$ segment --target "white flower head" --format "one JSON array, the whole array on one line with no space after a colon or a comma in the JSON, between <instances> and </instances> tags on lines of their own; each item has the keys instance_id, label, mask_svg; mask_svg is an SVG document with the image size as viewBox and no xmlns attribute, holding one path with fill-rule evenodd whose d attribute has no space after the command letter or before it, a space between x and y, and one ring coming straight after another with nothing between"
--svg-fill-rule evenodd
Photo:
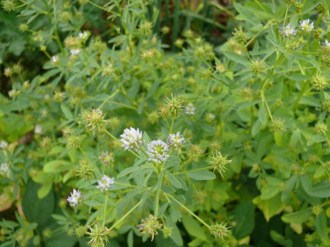
<instances>
[{"instance_id":1,"label":"white flower head","mask_svg":"<svg viewBox=\"0 0 330 247\"><path fill-rule=\"evenodd\" d=\"M120 136L121 138L120 140L125 150L131 150L138 151L138 150L142 144L142 131L138 130L140 129L135 129L131 127L132 128L127 128L125 129L123 134Z\"/></svg>"},{"instance_id":2,"label":"white flower head","mask_svg":"<svg viewBox=\"0 0 330 247\"><path fill-rule=\"evenodd\" d=\"M78 35L79 38L85 40L89 37L89 32L87 31L83 31L85 32L80 32Z\"/></svg>"},{"instance_id":3,"label":"white flower head","mask_svg":"<svg viewBox=\"0 0 330 247\"><path fill-rule=\"evenodd\" d=\"M79 54L81 50L79 49L70 49L70 52L72 56L75 56Z\"/></svg>"},{"instance_id":4,"label":"white flower head","mask_svg":"<svg viewBox=\"0 0 330 247\"><path fill-rule=\"evenodd\" d=\"M189 103L185 108L185 112L187 115L191 115L191 116L195 114L195 110L196 110L195 106L191 103Z\"/></svg>"},{"instance_id":5,"label":"white flower head","mask_svg":"<svg viewBox=\"0 0 330 247\"><path fill-rule=\"evenodd\" d=\"M147 147L147 152L149 159L147 160L157 163L161 163L165 161L169 156L168 154L169 150L169 146L164 142L160 140L155 140L151 142L150 142Z\"/></svg>"},{"instance_id":6,"label":"white flower head","mask_svg":"<svg viewBox=\"0 0 330 247\"><path fill-rule=\"evenodd\" d=\"M78 204L82 199L82 194L79 190L73 189L73 193L72 191L70 195L67 199L67 200L73 208L74 207L78 205Z\"/></svg>"},{"instance_id":7,"label":"white flower head","mask_svg":"<svg viewBox=\"0 0 330 247\"><path fill-rule=\"evenodd\" d=\"M324 43L324 45L325 47L329 47L330 49L330 42L326 39Z\"/></svg>"},{"instance_id":8,"label":"white flower head","mask_svg":"<svg viewBox=\"0 0 330 247\"><path fill-rule=\"evenodd\" d=\"M310 19L308 19L300 21L300 27L302 31L311 32L313 30L314 26L314 22L311 22Z\"/></svg>"},{"instance_id":9,"label":"white flower head","mask_svg":"<svg viewBox=\"0 0 330 247\"><path fill-rule=\"evenodd\" d=\"M0 166L0 174L2 174L8 176L10 172L9 164L7 163L2 163Z\"/></svg>"},{"instance_id":10,"label":"white flower head","mask_svg":"<svg viewBox=\"0 0 330 247\"><path fill-rule=\"evenodd\" d=\"M0 140L0 149L6 149L8 147L8 143L6 141L2 140L1 142Z\"/></svg>"},{"instance_id":11,"label":"white flower head","mask_svg":"<svg viewBox=\"0 0 330 247\"><path fill-rule=\"evenodd\" d=\"M36 125L34 129L34 133L36 134L40 134L39 135L43 133L43 129L41 125Z\"/></svg>"},{"instance_id":12,"label":"white flower head","mask_svg":"<svg viewBox=\"0 0 330 247\"><path fill-rule=\"evenodd\" d=\"M115 182L114 178L111 178L105 175L103 175L103 176L100 181L99 179L98 182L97 188L101 190L102 191L106 191L110 189L114 183Z\"/></svg>"},{"instance_id":13,"label":"white flower head","mask_svg":"<svg viewBox=\"0 0 330 247\"><path fill-rule=\"evenodd\" d=\"M289 23L288 25L282 28L282 32L283 36L288 37L297 35L296 34L296 29Z\"/></svg>"},{"instance_id":14,"label":"white flower head","mask_svg":"<svg viewBox=\"0 0 330 247\"><path fill-rule=\"evenodd\" d=\"M54 63L58 62L59 59L57 55L55 55L51 57L51 61Z\"/></svg>"},{"instance_id":15,"label":"white flower head","mask_svg":"<svg viewBox=\"0 0 330 247\"><path fill-rule=\"evenodd\" d=\"M177 134L169 134L168 139L168 143L170 147L178 148L182 146L184 142L184 139L180 133L180 132L175 133Z\"/></svg>"}]
</instances>

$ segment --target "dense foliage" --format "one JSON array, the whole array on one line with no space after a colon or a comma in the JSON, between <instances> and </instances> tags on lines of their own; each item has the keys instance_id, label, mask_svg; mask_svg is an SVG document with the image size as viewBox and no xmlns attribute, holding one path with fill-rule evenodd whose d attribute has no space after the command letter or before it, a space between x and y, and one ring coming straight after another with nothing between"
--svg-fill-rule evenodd
<instances>
[{"instance_id":1,"label":"dense foliage","mask_svg":"<svg viewBox=\"0 0 330 247\"><path fill-rule=\"evenodd\" d=\"M79 0L75 1L53 0L1 0L0 21L0 216L0 246L43 246L47 247L126 246L330 246L330 216L330 98L329 89L330 67L330 33L329 2L325 0L220 1L138 0Z\"/></svg>"}]
</instances>

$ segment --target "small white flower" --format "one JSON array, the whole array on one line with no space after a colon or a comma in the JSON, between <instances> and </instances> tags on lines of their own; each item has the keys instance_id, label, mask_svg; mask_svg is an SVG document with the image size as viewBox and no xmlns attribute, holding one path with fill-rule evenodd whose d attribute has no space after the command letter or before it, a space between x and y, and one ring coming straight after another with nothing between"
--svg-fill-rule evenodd
<instances>
[{"instance_id":1,"label":"small white flower","mask_svg":"<svg viewBox=\"0 0 330 247\"><path fill-rule=\"evenodd\" d=\"M79 54L81 50L79 49L70 49L70 52L72 56L78 55Z\"/></svg>"},{"instance_id":2,"label":"small white flower","mask_svg":"<svg viewBox=\"0 0 330 247\"><path fill-rule=\"evenodd\" d=\"M6 141L2 140L0 143L0 148L2 149L6 149L8 147L8 143Z\"/></svg>"},{"instance_id":3,"label":"small white flower","mask_svg":"<svg viewBox=\"0 0 330 247\"><path fill-rule=\"evenodd\" d=\"M324 47L325 46L330 48L330 42L326 39L324 43Z\"/></svg>"},{"instance_id":4,"label":"small white flower","mask_svg":"<svg viewBox=\"0 0 330 247\"><path fill-rule=\"evenodd\" d=\"M288 25L282 28L282 32L283 36L287 37L294 36L295 36L296 32L295 28L290 24L288 24Z\"/></svg>"},{"instance_id":5,"label":"small white flower","mask_svg":"<svg viewBox=\"0 0 330 247\"><path fill-rule=\"evenodd\" d=\"M184 142L184 138L182 136L178 131L176 134L169 134L168 141L169 146L171 146L175 148L178 148L182 146Z\"/></svg>"},{"instance_id":6,"label":"small white flower","mask_svg":"<svg viewBox=\"0 0 330 247\"><path fill-rule=\"evenodd\" d=\"M127 128L123 131L125 132L120 136L121 138L121 143L125 150L131 150L138 151L138 150L142 144L142 133L139 129L135 129L131 127L132 128Z\"/></svg>"},{"instance_id":7,"label":"small white flower","mask_svg":"<svg viewBox=\"0 0 330 247\"><path fill-rule=\"evenodd\" d=\"M312 31L314 27L314 23L312 22L308 19L300 21L300 26L301 30L308 32L311 32Z\"/></svg>"},{"instance_id":8,"label":"small white flower","mask_svg":"<svg viewBox=\"0 0 330 247\"><path fill-rule=\"evenodd\" d=\"M185 108L185 112L187 115L191 115L191 116L195 114L195 110L196 110L195 106L191 103L189 103Z\"/></svg>"},{"instance_id":9,"label":"small white flower","mask_svg":"<svg viewBox=\"0 0 330 247\"><path fill-rule=\"evenodd\" d=\"M69 197L68 196L67 200L73 208L74 207L78 205L78 204L82 199L82 193L78 190L73 189L73 191Z\"/></svg>"},{"instance_id":10,"label":"small white flower","mask_svg":"<svg viewBox=\"0 0 330 247\"><path fill-rule=\"evenodd\" d=\"M36 125L34 129L34 133L36 134L40 134L38 135L42 134L43 130L42 126L40 125Z\"/></svg>"},{"instance_id":11,"label":"small white flower","mask_svg":"<svg viewBox=\"0 0 330 247\"><path fill-rule=\"evenodd\" d=\"M78 35L79 38L84 40L88 38L89 34L89 32L87 31L83 31L85 32L80 32Z\"/></svg>"},{"instance_id":12,"label":"small white flower","mask_svg":"<svg viewBox=\"0 0 330 247\"><path fill-rule=\"evenodd\" d=\"M51 57L51 61L54 63L58 62L58 60L59 60L57 55L55 55Z\"/></svg>"},{"instance_id":13,"label":"small white flower","mask_svg":"<svg viewBox=\"0 0 330 247\"><path fill-rule=\"evenodd\" d=\"M114 178L111 178L105 175L104 175L101 180L98 181L98 183L97 188L101 190L102 191L106 191L111 188L115 181Z\"/></svg>"},{"instance_id":14,"label":"small white flower","mask_svg":"<svg viewBox=\"0 0 330 247\"><path fill-rule=\"evenodd\" d=\"M165 161L169 156L168 154L169 150L169 146L164 142L160 140L155 140L151 142L150 142L147 147L147 152L149 159L147 160L157 163L161 163Z\"/></svg>"},{"instance_id":15,"label":"small white flower","mask_svg":"<svg viewBox=\"0 0 330 247\"><path fill-rule=\"evenodd\" d=\"M4 175L9 175L10 170L9 165L8 163L2 163L0 166L0 173L2 173Z\"/></svg>"}]
</instances>

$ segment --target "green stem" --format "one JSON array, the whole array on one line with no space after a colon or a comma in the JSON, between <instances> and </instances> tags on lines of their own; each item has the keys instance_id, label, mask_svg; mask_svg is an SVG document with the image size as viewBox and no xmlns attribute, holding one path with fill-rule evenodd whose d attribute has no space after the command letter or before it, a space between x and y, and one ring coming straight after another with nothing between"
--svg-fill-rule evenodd
<instances>
[{"instance_id":1,"label":"green stem","mask_svg":"<svg viewBox=\"0 0 330 247\"><path fill-rule=\"evenodd\" d=\"M174 201L178 204L191 215L197 219L197 220L208 228L210 228L210 226L203 220L189 209L179 201L176 199L171 195L166 193L165 195L168 199L168 197Z\"/></svg>"},{"instance_id":2,"label":"green stem","mask_svg":"<svg viewBox=\"0 0 330 247\"><path fill-rule=\"evenodd\" d=\"M324 133L324 135L327 141L329 148L330 146L330 140L327 134L328 133Z\"/></svg>"},{"instance_id":3,"label":"green stem","mask_svg":"<svg viewBox=\"0 0 330 247\"><path fill-rule=\"evenodd\" d=\"M109 195L105 194L105 198L106 196L105 201L103 215L103 225L105 225L106 219L106 212L108 200L108 196Z\"/></svg>"},{"instance_id":4,"label":"green stem","mask_svg":"<svg viewBox=\"0 0 330 247\"><path fill-rule=\"evenodd\" d=\"M117 94L121 91L117 89L114 93L109 96L98 108L99 109L100 109L111 99L117 95Z\"/></svg>"},{"instance_id":5,"label":"green stem","mask_svg":"<svg viewBox=\"0 0 330 247\"><path fill-rule=\"evenodd\" d=\"M54 20L54 38L61 51L63 52L64 49L60 40L57 28L57 15L56 4L56 0L53 0L53 4Z\"/></svg>"},{"instance_id":6,"label":"green stem","mask_svg":"<svg viewBox=\"0 0 330 247\"><path fill-rule=\"evenodd\" d=\"M157 184L156 198L155 203L155 217L157 217L158 219L159 205L159 199L161 187L163 176L163 170L160 175L159 180Z\"/></svg>"},{"instance_id":7,"label":"green stem","mask_svg":"<svg viewBox=\"0 0 330 247\"><path fill-rule=\"evenodd\" d=\"M123 216L117 221L115 222L109 230L111 231L113 229L118 225L129 215L143 202L143 199L142 199L132 208Z\"/></svg>"},{"instance_id":8,"label":"green stem","mask_svg":"<svg viewBox=\"0 0 330 247\"><path fill-rule=\"evenodd\" d=\"M183 174L187 172L193 172L205 170L208 170L214 167L212 166L207 166L209 167L204 167L190 170L188 171L179 172L172 174L174 175L178 175Z\"/></svg>"}]
</instances>

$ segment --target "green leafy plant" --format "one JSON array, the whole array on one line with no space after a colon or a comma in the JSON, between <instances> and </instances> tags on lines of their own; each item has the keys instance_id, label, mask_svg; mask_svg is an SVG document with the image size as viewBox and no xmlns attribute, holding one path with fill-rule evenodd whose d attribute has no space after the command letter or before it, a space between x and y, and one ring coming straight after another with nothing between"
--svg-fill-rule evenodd
<instances>
[{"instance_id":1,"label":"green leafy plant","mask_svg":"<svg viewBox=\"0 0 330 247\"><path fill-rule=\"evenodd\" d=\"M21 1L5 0L1 2L2 43L0 48L2 79L0 102L0 187L1 199L0 246L141 246L147 243L154 246L329 246L330 189L329 90L329 4L325 1L234 1L229 5L222 5L212 1L197 1L196 5L183 1L83 1ZM222 30L224 42L220 45L205 34L214 29ZM227 18L224 24L217 21L218 16Z\"/></svg>"}]
</instances>

